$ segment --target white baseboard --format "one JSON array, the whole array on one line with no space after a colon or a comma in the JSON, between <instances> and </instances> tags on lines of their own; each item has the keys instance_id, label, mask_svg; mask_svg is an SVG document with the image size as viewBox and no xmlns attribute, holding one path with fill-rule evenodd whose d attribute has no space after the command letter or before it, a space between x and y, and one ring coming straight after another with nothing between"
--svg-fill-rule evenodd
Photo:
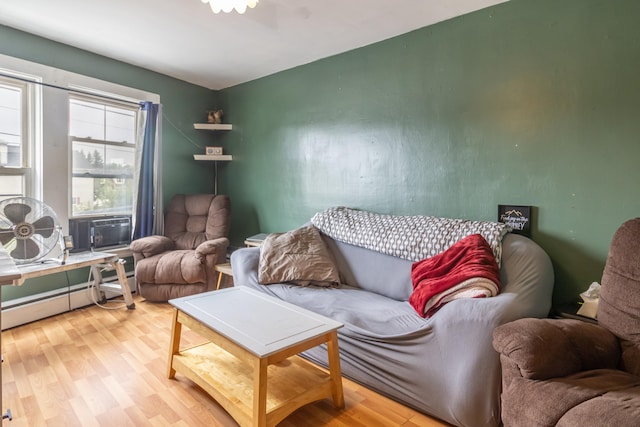
<instances>
[{"instance_id":1,"label":"white baseboard","mask_svg":"<svg viewBox=\"0 0 640 427\"><path fill-rule=\"evenodd\" d=\"M94 304L94 302L88 282L71 286L70 288L63 288L5 302L2 308L1 329L4 330L86 306ZM110 290L105 285L105 295L107 299L123 295L119 292ZM135 279L132 277L128 277L129 285L131 290L135 292Z\"/></svg>"}]
</instances>

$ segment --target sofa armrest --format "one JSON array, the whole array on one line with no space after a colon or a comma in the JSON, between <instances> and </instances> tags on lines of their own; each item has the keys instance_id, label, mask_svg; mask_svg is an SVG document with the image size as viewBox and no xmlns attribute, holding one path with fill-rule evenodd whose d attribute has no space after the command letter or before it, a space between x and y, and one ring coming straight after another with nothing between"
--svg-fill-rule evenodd
<instances>
[{"instance_id":1,"label":"sofa armrest","mask_svg":"<svg viewBox=\"0 0 640 427\"><path fill-rule=\"evenodd\" d=\"M142 237L131 242L130 247L135 257L144 258L159 254L166 251L175 249L175 243L166 236L154 235L152 236Z\"/></svg>"},{"instance_id":2,"label":"sofa armrest","mask_svg":"<svg viewBox=\"0 0 640 427\"><path fill-rule=\"evenodd\" d=\"M234 280L238 285L255 286L265 286L259 284L258 277L259 262L261 247L251 247L249 248L240 248L234 251L231 255L231 262Z\"/></svg>"},{"instance_id":3,"label":"sofa armrest","mask_svg":"<svg viewBox=\"0 0 640 427\"><path fill-rule=\"evenodd\" d=\"M620 348L617 337L601 326L572 319L542 319L524 318L507 323L496 328L493 334L493 346L500 354L502 361L513 363L523 378L539 380L566 376L577 372L594 369L616 369L620 358Z\"/></svg>"},{"instance_id":4,"label":"sofa armrest","mask_svg":"<svg viewBox=\"0 0 640 427\"><path fill-rule=\"evenodd\" d=\"M229 245L229 239L224 237L214 239L205 241L196 247L195 253L196 258L200 259L204 259L208 255L218 255L219 259L222 256L226 256L226 252Z\"/></svg>"}]
</instances>

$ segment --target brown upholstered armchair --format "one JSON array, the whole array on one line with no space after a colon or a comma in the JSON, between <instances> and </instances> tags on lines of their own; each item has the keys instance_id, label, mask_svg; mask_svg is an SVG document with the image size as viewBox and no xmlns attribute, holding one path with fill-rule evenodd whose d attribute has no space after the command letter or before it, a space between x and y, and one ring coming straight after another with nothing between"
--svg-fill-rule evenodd
<instances>
[{"instance_id":1,"label":"brown upholstered armchair","mask_svg":"<svg viewBox=\"0 0 640 427\"><path fill-rule=\"evenodd\" d=\"M227 249L229 244L228 236L230 221L230 199L224 195L196 194L198 195L176 195L171 199L165 215L165 236L155 235L141 238L132 242L130 246L134 257L136 281L139 293L149 301L166 301L173 298L190 295L215 289L217 274L214 269L216 264L225 262Z\"/></svg>"},{"instance_id":2,"label":"brown upholstered armchair","mask_svg":"<svg viewBox=\"0 0 640 427\"><path fill-rule=\"evenodd\" d=\"M640 217L626 222L614 234L601 282L602 287L597 313L598 325L577 320L557 319L522 319L497 327L494 332L494 347L499 352L503 370L502 419L505 427L550 426L597 426L640 427Z\"/></svg>"}]
</instances>

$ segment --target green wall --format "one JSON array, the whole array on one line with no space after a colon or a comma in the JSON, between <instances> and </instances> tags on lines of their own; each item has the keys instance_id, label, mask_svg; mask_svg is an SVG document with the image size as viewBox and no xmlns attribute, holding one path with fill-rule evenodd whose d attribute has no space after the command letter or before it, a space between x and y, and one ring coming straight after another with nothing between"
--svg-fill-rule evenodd
<instances>
[{"instance_id":1,"label":"green wall","mask_svg":"<svg viewBox=\"0 0 640 427\"><path fill-rule=\"evenodd\" d=\"M203 146L221 143L234 157L233 162L220 165L220 191L233 197L232 243L240 247L244 237L259 232L283 231L307 222L314 212L337 204L385 213L430 215L494 220L498 203L534 205L533 238L551 255L556 272L556 303L571 299L600 277L611 236L622 221L639 215L640 106L640 32L636 31L640 3L633 0L512 0L508 2L376 44L221 91L217 93L149 71L0 26L0 53L6 54L160 94L164 109L165 200L176 192L211 191L212 170L208 163L194 163L191 156ZM200 120L205 110L224 106L227 120L235 125L232 132L213 135L192 130L192 122Z\"/></svg>"},{"instance_id":2,"label":"green wall","mask_svg":"<svg viewBox=\"0 0 640 427\"><path fill-rule=\"evenodd\" d=\"M519 204L535 206L532 238L550 254L556 271L555 303L573 299L592 282L600 279L611 236L622 221L640 215L640 166L640 32L637 25L640 14L640 2L629 0L515 0L372 45L221 91L224 107L235 130L224 140L225 148L235 158L221 170L221 188L233 198L232 242L238 246L250 233L284 231L308 221L314 212L338 204L382 213L415 214L494 220L498 204Z\"/></svg>"},{"instance_id":3,"label":"green wall","mask_svg":"<svg viewBox=\"0 0 640 427\"><path fill-rule=\"evenodd\" d=\"M164 174L163 187L165 204L174 193L193 193L213 191L213 170L209 162L195 162L192 155L204 153L204 146L210 145L210 135L193 129L193 123L206 120L206 111L217 107L217 93L205 88L194 85L134 66L97 55L0 25L0 54L11 56L158 94L163 106L163 138ZM87 273L68 275L63 274L51 275L43 278L30 280L20 287L5 286L3 290L3 300L8 300L66 286L75 283L86 281ZM159 48L158 55L163 54Z\"/></svg>"}]
</instances>

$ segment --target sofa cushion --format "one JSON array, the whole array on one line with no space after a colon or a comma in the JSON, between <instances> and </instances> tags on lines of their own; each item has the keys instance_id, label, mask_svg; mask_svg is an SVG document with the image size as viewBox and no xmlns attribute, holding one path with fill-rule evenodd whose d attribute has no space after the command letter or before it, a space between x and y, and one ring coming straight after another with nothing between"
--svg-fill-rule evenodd
<instances>
[{"instance_id":1,"label":"sofa cushion","mask_svg":"<svg viewBox=\"0 0 640 427\"><path fill-rule=\"evenodd\" d=\"M204 241L227 236L229 228L230 201L228 196L208 194L176 194L171 200L167 209L165 221L165 235L174 241L177 249L193 249Z\"/></svg>"},{"instance_id":2,"label":"sofa cushion","mask_svg":"<svg viewBox=\"0 0 640 427\"><path fill-rule=\"evenodd\" d=\"M490 246L481 234L473 234L462 239L445 251L437 255L412 264L411 274L414 290L409 299L410 303L419 314L424 317L430 317L447 302L461 298L475 298L496 296L500 289L500 271Z\"/></svg>"},{"instance_id":3,"label":"sofa cushion","mask_svg":"<svg viewBox=\"0 0 640 427\"><path fill-rule=\"evenodd\" d=\"M139 260L136 264L135 269L135 275L137 280L143 283L154 284L176 284L207 283L206 268L205 264L195 256L195 252L191 250L174 250Z\"/></svg>"},{"instance_id":4,"label":"sofa cushion","mask_svg":"<svg viewBox=\"0 0 640 427\"><path fill-rule=\"evenodd\" d=\"M503 400L503 421L505 426L553 426L560 425L573 426L577 425L588 426L615 425L607 423L593 422L599 414L595 412L577 424L569 423L569 419L576 419L573 414L562 424L558 422L574 408L584 404L583 410L590 406L603 408L601 398L611 393L610 397L615 395L624 396L630 401L628 404L637 411L638 401L633 396L638 394L637 389L640 385L640 378L618 370L606 369L597 370L585 371L570 376L541 381L519 378L515 380L511 387L504 391ZM627 393L636 390L631 394Z\"/></svg>"},{"instance_id":5,"label":"sofa cushion","mask_svg":"<svg viewBox=\"0 0 640 427\"><path fill-rule=\"evenodd\" d=\"M260 284L268 284L288 282L300 285L337 286L340 282L339 272L331 255L327 249L317 229L312 224L284 233L272 233L266 237L261 247L258 275Z\"/></svg>"},{"instance_id":6,"label":"sofa cushion","mask_svg":"<svg viewBox=\"0 0 640 427\"><path fill-rule=\"evenodd\" d=\"M331 252L339 269L341 283L357 288L368 291L399 301L407 301L412 291L411 276L410 278L411 261L406 260L345 243L323 236L325 243Z\"/></svg>"},{"instance_id":7,"label":"sofa cushion","mask_svg":"<svg viewBox=\"0 0 640 427\"><path fill-rule=\"evenodd\" d=\"M634 386L634 387L611 391L599 396L581 403L570 409L557 423L557 427L588 426L596 426L637 427L640 423L640 386Z\"/></svg>"},{"instance_id":8,"label":"sofa cushion","mask_svg":"<svg viewBox=\"0 0 640 427\"><path fill-rule=\"evenodd\" d=\"M270 295L343 323L344 327L339 330L341 334L349 334L353 332L360 336L375 337L377 346L385 347L388 340L411 340L414 335L428 328L430 320L419 317L407 302L394 300L375 293L347 286L343 284L336 288L331 287L301 286L292 285L287 283L266 285L257 285L258 289Z\"/></svg>"},{"instance_id":9,"label":"sofa cushion","mask_svg":"<svg viewBox=\"0 0 640 427\"><path fill-rule=\"evenodd\" d=\"M620 347L615 335L598 325L572 319L545 319L523 318L499 326L494 330L493 339L494 348L516 366L518 375L528 379L542 380L574 374L582 370L589 370L603 368L616 369L620 358Z\"/></svg>"}]
</instances>

